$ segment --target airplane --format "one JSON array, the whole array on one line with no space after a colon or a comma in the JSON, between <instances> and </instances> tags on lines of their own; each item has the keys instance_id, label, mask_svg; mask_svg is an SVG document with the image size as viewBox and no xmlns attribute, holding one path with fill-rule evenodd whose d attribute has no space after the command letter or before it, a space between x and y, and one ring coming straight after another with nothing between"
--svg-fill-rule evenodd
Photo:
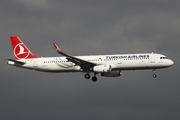
<instances>
[{"instance_id":1,"label":"airplane","mask_svg":"<svg viewBox=\"0 0 180 120\"><path fill-rule=\"evenodd\" d=\"M54 42L53 44L55 49L57 53L58 53L63 57L38 57L33 54L20 39L18 36L10 36L10 38L14 55L15 59L6 59L8 60L7 64L10 65L22 68L30 69L32 70L46 72L54 72L58 73L63 72L81 72L85 73L84 77L87 79L90 79L94 82L98 81L96 76L98 73L105 77L117 77L121 76L121 71L128 70L152 70L153 74L153 77L156 78L155 70L158 69L166 68L171 66L175 63L172 60L168 59L165 55L154 53L149 53L127 54L120 54L104 55L100 55L78 56L73 56L62 51L59 48ZM94 73L94 75L91 79L90 73Z\"/></svg>"}]
</instances>

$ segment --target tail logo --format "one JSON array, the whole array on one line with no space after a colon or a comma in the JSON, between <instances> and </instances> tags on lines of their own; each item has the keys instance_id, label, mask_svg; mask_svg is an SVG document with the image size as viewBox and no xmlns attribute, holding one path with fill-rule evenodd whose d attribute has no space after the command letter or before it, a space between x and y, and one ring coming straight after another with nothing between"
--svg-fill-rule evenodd
<instances>
[{"instance_id":1,"label":"tail logo","mask_svg":"<svg viewBox=\"0 0 180 120\"><path fill-rule=\"evenodd\" d=\"M14 54L17 59L23 59L27 58L30 53L28 49L27 49L23 43L21 43L17 44L14 48Z\"/></svg>"}]
</instances>

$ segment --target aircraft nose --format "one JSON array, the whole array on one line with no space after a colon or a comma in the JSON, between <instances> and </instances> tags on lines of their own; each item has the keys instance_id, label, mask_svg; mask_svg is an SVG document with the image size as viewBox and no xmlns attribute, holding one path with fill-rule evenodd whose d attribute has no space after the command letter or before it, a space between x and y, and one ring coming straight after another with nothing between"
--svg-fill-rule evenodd
<instances>
[{"instance_id":1,"label":"aircraft nose","mask_svg":"<svg viewBox=\"0 0 180 120\"><path fill-rule=\"evenodd\" d=\"M174 63L172 60L169 60L169 64L171 67Z\"/></svg>"}]
</instances>

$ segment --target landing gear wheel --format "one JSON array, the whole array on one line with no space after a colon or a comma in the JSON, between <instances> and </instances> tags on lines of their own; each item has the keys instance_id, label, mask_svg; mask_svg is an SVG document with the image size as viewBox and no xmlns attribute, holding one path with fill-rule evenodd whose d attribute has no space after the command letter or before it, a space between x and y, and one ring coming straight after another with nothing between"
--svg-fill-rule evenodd
<instances>
[{"instance_id":1,"label":"landing gear wheel","mask_svg":"<svg viewBox=\"0 0 180 120\"><path fill-rule=\"evenodd\" d=\"M156 78L158 76L155 74L153 74L153 77Z\"/></svg>"},{"instance_id":2,"label":"landing gear wheel","mask_svg":"<svg viewBox=\"0 0 180 120\"><path fill-rule=\"evenodd\" d=\"M91 78L90 77L90 75L88 73L83 76L87 79Z\"/></svg>"},{"instance_id":3,"label":"landing gear wheel","mask_svg":"<svg viewBox=\"0 0 180 120\"><path fill-rule=\"evenodd\" d=\"M97 81L97 77L93 76L95 77L92 77L92 81L95 82Z\"/></svg>"},{"instance_id":4,"label":"landing gear wheel","mask_svg":"<svg viewBox=\"0 0 180 120\"><path fill-rule=\"evenodd\" d=\"M153 74L153 77L156 78L157 76L155 73L155 69L152 70Z\"/></svg>"}]
</instances>

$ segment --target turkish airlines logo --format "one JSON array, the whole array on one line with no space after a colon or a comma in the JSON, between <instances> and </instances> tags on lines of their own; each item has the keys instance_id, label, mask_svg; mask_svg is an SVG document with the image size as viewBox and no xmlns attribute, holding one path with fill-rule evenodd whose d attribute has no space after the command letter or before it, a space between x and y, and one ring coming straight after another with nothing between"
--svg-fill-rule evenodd
<instances>
[{"instance_id":1,"label":"turkish airlines logo","mask_svg":"<svg viewBox=\"0 0 180 120\"><path fill-rule=\"evenodd\" d=\"M27 58L30 53L28 49L27 49L23 43L21 43L17 44L14 48L14 54L17 59L23 59Z\"/></svg>"}]
</instances>

